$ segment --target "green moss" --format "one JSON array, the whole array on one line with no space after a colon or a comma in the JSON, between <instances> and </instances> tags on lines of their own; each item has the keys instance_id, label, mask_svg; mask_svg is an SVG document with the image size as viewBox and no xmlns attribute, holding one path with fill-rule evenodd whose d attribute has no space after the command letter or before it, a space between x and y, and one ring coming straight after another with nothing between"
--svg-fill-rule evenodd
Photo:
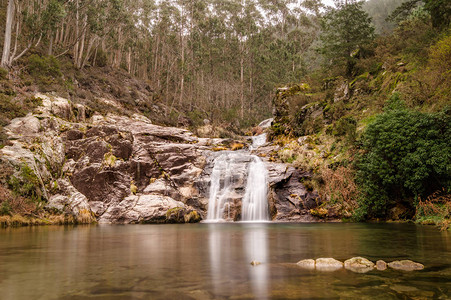
<instances>
[{"instance_id":1,"label":"green moss","mask_svg":"<svg viewBox=\"0 0 451 300\"><path fill-rule=\"evenodd\" d=\"M104 159L103 163L108 166L110 167L114 167L116 165L117 157L116 157L110 152L108 152L104 154Z\"/></svg>"},{"instance_id":2,"label":"green moss","mask_svg":"<svg viewBox=\"0 0 451 300\"><path fill-rule=\"evenodd\" d=\"M17 195L30 199L34 202L38 203L42 201L42 193L40 187L40 181L35 173L28 165L24 163L21 167L18 176L11 176L8 181L8 184L12 191Z\"/></svg>"}]
</instances>

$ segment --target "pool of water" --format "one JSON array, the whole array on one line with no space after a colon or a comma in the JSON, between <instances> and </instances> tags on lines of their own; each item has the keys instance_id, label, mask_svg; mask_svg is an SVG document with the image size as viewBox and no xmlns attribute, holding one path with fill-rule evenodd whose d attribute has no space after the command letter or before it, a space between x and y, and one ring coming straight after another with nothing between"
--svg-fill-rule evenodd
<instances>
[{"instance_id":1,"label":"pool of water","mask_svg":"<svg viewBox=\"0 0 451 300\"><path fill-rule=\"evenodd\" d=\"M265 224L236 223L229 224L139 225L118 226L37 227L0 230L0 299L224 299L451 299L451 232L441 232L432 227L417 226L412 224ZM392 260L409 259L423 263L425 267L423 271L407 272L390 270L384 271L373 271L363 274L354 273L345 269L333 272L310 271L299 268L295 263L302 259L324 257L332 257L342 261L355 256L362 256L374 261L382 259L388 262ZM254 260L263 263L255 267L249 263Z\"/></svg>"}]
</instances>

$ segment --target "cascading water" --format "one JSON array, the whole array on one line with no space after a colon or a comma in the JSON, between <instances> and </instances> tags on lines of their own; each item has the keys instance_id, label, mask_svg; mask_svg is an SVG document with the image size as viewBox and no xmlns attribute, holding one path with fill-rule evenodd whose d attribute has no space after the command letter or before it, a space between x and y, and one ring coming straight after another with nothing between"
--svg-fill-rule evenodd
<instances>
[{"instance_id":1,"label":"cascading water","mask_svg":"<svg viewBox=\"0 0 451 300\"><path fill-rule=\"evenodd\" d=\"M250 164L245 195L242 202L242 221L265 221L269 220L267 196L267 177L268 173L266 167L259 157L253 156L253 160Z\"/></svg>"},{"instance_id":2,"label":"cascading water","mask_svg":"<svg viewBox=\"0 0 451 300\"><path fill-rule=\"evenodd\" d=\"M266 143L267 135L268 134L264 133L256 136L252 136L252 144L250 148L250 150L252 150L256 149L261 146L265 144Z\"/></svg>"},{"instance_id":3,"label":"cascading water","mask_svg":"<svg viewBox=\"0 0 451 300\"><path fill-rule=\"evenodd\" d=\"M231 158L229 153L225 153L216 158L213 169L211 175L211 181L209 202L207 214L207 221L219 221L224 220L224 210L227 206L230 211L230 205L228 196L231 191L231 185L233 176L231 166ZM228 211L228 219L230 214Z\"/></svg>"},{"instance_id":4,"label":"cascading water","mask_svg":"<svg viewBox=\"0 0 451 300\"><path fill-rule=\"evenodd\" d=\"M238 215L234 214L241 200L241 221L265 221L269 220L267 197L267 170L260 158L243 151L236 152L224 152L215 158L213 167L210 178L210 194L206 221L211 222L232 221Z\"/></svg>"}]
</instances>

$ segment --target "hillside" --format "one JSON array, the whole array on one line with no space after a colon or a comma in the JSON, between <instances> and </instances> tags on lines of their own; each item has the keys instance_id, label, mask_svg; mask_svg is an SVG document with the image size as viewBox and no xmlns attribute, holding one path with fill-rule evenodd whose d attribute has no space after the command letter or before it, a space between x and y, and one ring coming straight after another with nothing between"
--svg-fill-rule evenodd
<instances>
[{"instance_id":1,"label":"hillside","mask_svg":"<svg viewBox=\"0 0 451 300\"><path fill-rule=\"evenodd\" d=\"M271 216L285 220L381 220L414 221L448 227L451 214L451 125L451 33L448 7L439 1L384 1L384 7L351 1L326 9L317 1L304 1L298 10L291 10L288 4L270 5L262 1L219 7L216 1L206 5L199 1L177 5L161 3L154 6L143 3L94 1L92 6L71 6L75 3L46 2L30 19L15 17L9 35L6 19L11 1L3 1L0 21L7 26L0 39L5 46L8 34L12 47L0 71L0 147L7 151L21 149L39 160L36 166L13 164L3 157L0 166L0 212L10 223L13 216L28 216L35 222L90 222L109 211L111 219L117 220L120 200L128 195L130 202L149 201L146 188L162 178L166 185L154 193L182 203L165 202L166 215L148 219L158 222L198 222L206 213L206 195L193 193L191 188L203 189L204 181L171 181L187 171L202 177L209 167L197 159L206 151L238 150L249 146L245 136L268 132L271 142L266 150L258 152L273 172ZM111 205L84 215L85 203L108 199L108 194L91 194L97 187L81 182L84 175L96 180L116 197ZM75 188L86 197L79 210L47 209L52 196L70 197ZM171 154L184 156L174 166L162 167L166 158L155 158L166 150L159 142L174 145ZM272 115L274 120L269 130L255 125ZM28 11L31 4L25 2L12 9ZM164 148L142 156L141 148ZM372 21L363 8L376 17L376 36ZM145 161L149 165L147 171L138 166ZM111 191L108 187L119 183L120 187ZM289 170L281 176L280 165ZM391 22L383 21L391 13ZM99 171L106 177L96 178ZM100 146L101 152L90 151Z\"/></svg>"}]
</instances>

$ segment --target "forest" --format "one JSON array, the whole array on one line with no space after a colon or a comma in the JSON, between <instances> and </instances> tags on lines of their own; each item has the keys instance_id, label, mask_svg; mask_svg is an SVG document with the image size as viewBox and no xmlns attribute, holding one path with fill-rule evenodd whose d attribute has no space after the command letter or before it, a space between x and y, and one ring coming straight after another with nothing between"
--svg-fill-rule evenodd
<instances>
[{"instance_id":1,"label":"forest","mask_svg":"<svg viewBox=\"0 0 451 300\"><path fill-rule=\"evenodd\" d=\"M112 109L102 106L95 91L99 87L124 102L125 107L152 116L152 106L157 104L164 108L156 119L159 124L188 127L201 136L207 120L218 130L206 134L230 137L259 132L256 124L272 115L275 119L270 130L271 140L281 148L273 154L273 159L312 172L312 178L303 183L308 187L319 191L326 203L310 213L321 218L333 217L348 220L386 219L411 220L440 224L447 229L451 215L451 128L450 124L451 112L451 3L446 0L335 0L331 7L318 0L163 0L0 0L0 42L2 46L0 106L0 130L15 117L24 115L35 106L30 96L33 91L53 92L101 111ZM120 86L123 79L137 80L134 86ZM15 185L0 175L2 184L13 190ZM8 143L6 136L0 133L2 144ZM299 145L300 136L307 147Z\"/></svg>"}]
</instances>

